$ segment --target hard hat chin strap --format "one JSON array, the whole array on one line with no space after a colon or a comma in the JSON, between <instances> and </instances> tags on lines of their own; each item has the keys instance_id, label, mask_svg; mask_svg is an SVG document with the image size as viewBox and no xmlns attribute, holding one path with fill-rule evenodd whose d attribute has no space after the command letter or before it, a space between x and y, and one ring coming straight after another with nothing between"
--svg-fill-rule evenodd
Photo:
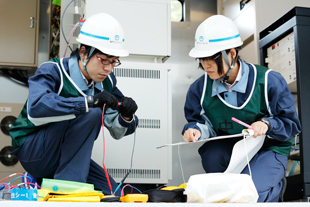
<instances>
[{"instance_id":1,"label":"hard hat chin strap","mask_svg":"<svg viewBox=\"0 0 310 207\"><path fill-rule=\"evenodd\" d=\"M222 55L224 58L225 63L229 66L229 70L228 70L227 74L224 75L224 77L223 81L227 82L229 78L229 76L237 61L238 57L238 52L236 49L236 56L232 64L230 66L230 64L227 54L225 50L224 50L220 52L222 53Z\"/></svg>"},{"instance_id":2,"label":"hard hat chin strap","mask_svg":"<svg viewBox=\"0 0 310 207\"><path fill-rule=\"evenodd\" d=\"M90 58L95 49L94 47L91 47L90 51L85 62L84 61L82 57L81 56L80 54L80 59L83 65L83 67L84 71L88 74L86 66L89 60L89 56Z\"/></svg>"},{"instance_id":3,"label":"hard hat chin strap","mask_svg":"<svg viewBox=\"0 0 310 207\"><path fill-rule=\"evenodd\" d=\"M218 86L221 81L227 82L229 78L229 76L236 63L238 59L238 51L236 48L236 56L232 64L230 64L227 54L225 50L221 51L221 53L223 57L225 62L229 67L229 69L227 73L222 77L216 80L216 82L213 87L213 91L216 91Z\"/></svg>"}]
</instances>

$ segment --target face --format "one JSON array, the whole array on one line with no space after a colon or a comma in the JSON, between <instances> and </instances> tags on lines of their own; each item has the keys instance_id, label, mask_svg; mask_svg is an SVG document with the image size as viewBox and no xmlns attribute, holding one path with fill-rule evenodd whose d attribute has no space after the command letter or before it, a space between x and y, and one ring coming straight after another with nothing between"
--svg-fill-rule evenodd
<instances>
[{"instance_id":1,"label":"face","mask_svg":"<svg viewBox=\"0 0 310 207\"><path fill-rule=\"evenodd\" d=\"M222 77L228 72L229 68L227 64L226 64L222 55L216 55L211 57L201 58L199 59L202 66L210 78L214 80L218 79ZM219 58L221 58L222 63L223 67L223 73L220 75L218 72L218 67L215 61L216 60ZM228 56L230 61L231 61L229 55Z\"/></svg>"},{"instance_id":2,"label":"face","mask_svg":"<svg viewBox=\"0 0 310 207\"><path fill-rule=\"evenodd\" d=\"M88 75L84 70L84 69L81 70L86 78L89 80L91 79L96 82L102 82L112 71L115 64L112 64L119 61L118 57L109 57L103 54L98 54L98 53L92 56L87 64L87 69ZM84 58L82 55L82 57L84 60L85 63L87 56L84 55Z\"/></svg>"}]
</instances>

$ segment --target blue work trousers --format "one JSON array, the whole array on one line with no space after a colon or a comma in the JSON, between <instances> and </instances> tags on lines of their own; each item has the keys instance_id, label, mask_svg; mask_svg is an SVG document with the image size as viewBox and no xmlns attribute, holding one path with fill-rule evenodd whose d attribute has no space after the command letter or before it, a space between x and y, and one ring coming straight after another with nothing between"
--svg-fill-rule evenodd
<instances>
[{"instance_id":1,"label":"blue work trousers","mask_svg":"<svg viewBox=\"0 0 310 207\"><path fill-rule=\"evenodd\" d=\"M250 162L250 166L252 174L252 178L259 195L258 202L278 202L280 194L282 187L282 180L285 175L286 168L288 160L286 156L276 153L270 150L261 150L254 156ZM229 164L233 146L241 138L230 138L232 139L216 140L207 142L203 145L198 150L202 160L202 164L205 171L207 173L224 172ZM248 166L241 172L244 174L249 174Z\"/></svg>"},{"instance_id":2,"label":"blue work trousers","mask_svg":"<svg viewBox=\"0 0 310 207\"><path fill-rule=\"evenodd\" d=\"M97 190L101 190L104 194L111 194L111 192L103 168L93 161L91 157L93 145L100 131L102 122L102 111L98 108L89 108L89 112L76 117L75 119L52 123L35 133L30 135L23 143L20 147L15 150L15 153L26 171L33 176L40 178L50 178L62 180L74 181L94 184L94 188ZM109 177L113 190L118 186L110 175Z\"/></svg>"}]
</instances>

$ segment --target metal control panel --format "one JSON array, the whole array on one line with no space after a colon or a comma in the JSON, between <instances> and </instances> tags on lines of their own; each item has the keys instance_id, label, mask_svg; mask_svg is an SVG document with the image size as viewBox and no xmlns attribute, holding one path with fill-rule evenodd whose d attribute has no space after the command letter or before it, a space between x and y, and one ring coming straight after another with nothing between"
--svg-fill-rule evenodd
<instances>
[{"instance_id":1,"label":"metal control panel","mask_svg":"<svg viewBox=\"0 0 310 207\"><path fill-rule=\"evenodd\" d=\"M294 33L292 32L280 40L276 42L269 47L267 49L267 58L266 56L265 61L267 64L268 68L272 69L280 73L284 77L286 81L289 85L292 92L296 92L296 69L295 52L294 37Z\"/></svg>"},{"instance_id":2,"label":"metal control panel","mask_svg":"<svg viewBox=\"0 0 310 207\"><path fill-rule=\"evenodd\" d=\"M286 175L287 185L284 195L284 201L302 199L309 200L310 196L310 159L310 141L309 137L310 133L310 113L309 109L310 95L310 83L309 79L310 75L309 64L310 66L310 60L309 56L310 50L309 46L310 42L309 36L310 32L310 8L300 7L294 7L275 22L263 30L259 34L260 38L259 43L261 64L281 73L289 85L291 91L297 100L297 107L298 115L301 125L301 132L295 140L289 158L290 162L287 166L288 170ZM295 89L291 86L295 85Z\"/></svg>"}]
</instances>

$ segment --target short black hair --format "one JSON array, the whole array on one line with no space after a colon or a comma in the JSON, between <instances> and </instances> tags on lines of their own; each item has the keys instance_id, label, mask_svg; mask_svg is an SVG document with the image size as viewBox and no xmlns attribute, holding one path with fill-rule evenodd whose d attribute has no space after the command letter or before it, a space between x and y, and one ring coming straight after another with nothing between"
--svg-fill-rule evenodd
<instances>
[{"instance_id":1,"label":"short black hair","mask_svg":"<svg viewBox=\"0 0 310 207\"><path fill-rule=\"evenodd\" d=\"M80 54L79 56L80 48L84 46L85 48L84 56L85 55L87 55L88 56L88 60L89 59L95 55L96 54L102 54L107 56L108 58L115 57L115 56L110 55L106 54L95 48L95 49L91 55L89 57L89 54L92 47L87 45L81 44L80 47L75 50L71 53L70 57L76 56L78 61L79 59L80 61Z\"/></svg>"}]
</instances>

